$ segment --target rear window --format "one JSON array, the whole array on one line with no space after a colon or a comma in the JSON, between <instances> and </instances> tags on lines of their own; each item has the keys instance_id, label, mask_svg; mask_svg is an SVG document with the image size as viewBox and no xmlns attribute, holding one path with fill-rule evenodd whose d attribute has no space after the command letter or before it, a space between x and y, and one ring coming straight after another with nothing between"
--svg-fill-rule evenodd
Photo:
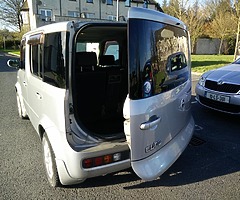
<instances>
[{"instance_id":1,"label":"rear window","mask_svg":"<svg viewBox=\"0 0 240 200\"><path fill-rule=\"evenodd\" d=\"M114 61L117 61L119 58L119 45L117 41L107 41L105 44L104 55L110 55L114 56Z\"/></svg>"},{"instance_id":2,"label":"rear window","mask_svg":"<svg viewBox=\"0 0 240 200\"><path fill-rule=\"evenodd\" d=\"M163 93L172 89L187 81L189 75L188 56L189 58L188 45L188 35L186 31L177 27L157 22L138 19L129 19L129 62L130 84L130 89L129 94L131 99L138 99L145 98L162 93Z\"/></svg>"}]
</instances>

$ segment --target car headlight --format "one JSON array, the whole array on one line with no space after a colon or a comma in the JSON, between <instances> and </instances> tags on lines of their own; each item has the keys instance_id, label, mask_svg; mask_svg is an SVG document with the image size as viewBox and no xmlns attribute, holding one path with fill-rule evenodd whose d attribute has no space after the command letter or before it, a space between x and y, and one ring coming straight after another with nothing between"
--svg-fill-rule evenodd
<instances>
[{"instance_id":1,"label":"car headlight","mask_svg":"<svg viewBox=\"0 0 240 200\"><path fill-rule=\"evenodd\" d=\"M198 84L204 87L205 85L206 78L202 76L199 80Z\"/></svg>"}]
</instances>

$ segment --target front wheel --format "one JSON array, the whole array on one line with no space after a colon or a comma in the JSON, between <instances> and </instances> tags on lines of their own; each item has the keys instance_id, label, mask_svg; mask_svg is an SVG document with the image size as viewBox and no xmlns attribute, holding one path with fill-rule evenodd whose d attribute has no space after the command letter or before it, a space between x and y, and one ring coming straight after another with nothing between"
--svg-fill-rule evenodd
<instances>
[{"instance_id":1,"label":"front wheel","mask_svg":"<svg viewBox=\"0 0 240 200\"><path fill-rule=\"evenodd\" d=\"M43 135L42 143L43 151L44 163L48 180L51 186L54 187L60 186L60 183L58 174L55 160L55 156L48 138L46 134Z\"/></svg>"}]
</instances>

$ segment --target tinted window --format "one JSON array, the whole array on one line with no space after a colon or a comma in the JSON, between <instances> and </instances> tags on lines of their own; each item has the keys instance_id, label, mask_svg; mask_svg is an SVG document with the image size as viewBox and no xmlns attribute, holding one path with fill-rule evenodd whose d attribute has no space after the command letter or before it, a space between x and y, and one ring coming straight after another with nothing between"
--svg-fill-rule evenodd
<instances>
[{"instance_id":1,"label":"tinted window","mask_svg":"<svg viewBox=\"0 0 240 200\"><path fill-rule=\"evenodd\" d=\"M37 76L40 77L42 77L42 44L33 44L31 45L30 46L30 53L31 67L30 65L31 73L32 73Z\"/></svg>"},{"instance_id":2,"label":"tinted window","mask_svg":"<svg viewBox=\"0 0 240 200\"><path fill-rule=\"evenodd\" d=\"M57 87L65 88L65 63L66 46L67 42L66 33L56 32L57 33L53 33L47 34L45 35L44 44L44 82L46 82Z\"/></svg>"},{"instance_id":3,"label":"tinted window","mask_svg":"<svg viewBox=\"0 0 240 200\"><path fill-rule=\"evenodd\" d=\"M129 19L129 62L130 84L130 98L137 99L148 97L168 91L181 84L187 80L189 75L189 67L187 67L188 60L188 37L187 32L179 28L161 23L151 21L136 19Z\"/></svg>"}]
</instances>

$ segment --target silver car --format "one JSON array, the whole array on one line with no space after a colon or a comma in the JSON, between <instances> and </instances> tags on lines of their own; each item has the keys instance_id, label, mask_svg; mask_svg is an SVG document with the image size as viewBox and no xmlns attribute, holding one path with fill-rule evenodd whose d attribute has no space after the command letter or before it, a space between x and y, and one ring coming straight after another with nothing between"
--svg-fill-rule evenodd
<instances>
[{"instance_id":1,"label":"silver car","mask_svg":"<svg viewBox=\"0 0 240 200\"><path fill-rule=\"evenodd\" d=\"M196 92L196 100L202 105L208 108L227 113L234 114L240 114L240 59L238 59L232 63L228 65L215 70L208 71L201 76L195 90Z\"/></svg>"},{"instance_id":2,"label":"silver car","mask_svg":"<svg viewBox=\"0 0 240 200\"><path fill-rule=\"evenodd\" d=\"M40 138L43 148L44 161L48 179L52 186L65 185L80 183L88 178L99 176L132 167L138 176L145 180L153 180L166 171L177 159L188 145L194 130L194 123L191 113L191 67L189 45L189 36L186 26L177 19L159 12L141 8L130 8L127 22L92 21L64 22L43 26L24 35L21 44L21 53L20 64L9 60L9 65L18 67L17 82L15 86L20 117L24 118L28 117Z\"/></svg>"}]
</instances>

